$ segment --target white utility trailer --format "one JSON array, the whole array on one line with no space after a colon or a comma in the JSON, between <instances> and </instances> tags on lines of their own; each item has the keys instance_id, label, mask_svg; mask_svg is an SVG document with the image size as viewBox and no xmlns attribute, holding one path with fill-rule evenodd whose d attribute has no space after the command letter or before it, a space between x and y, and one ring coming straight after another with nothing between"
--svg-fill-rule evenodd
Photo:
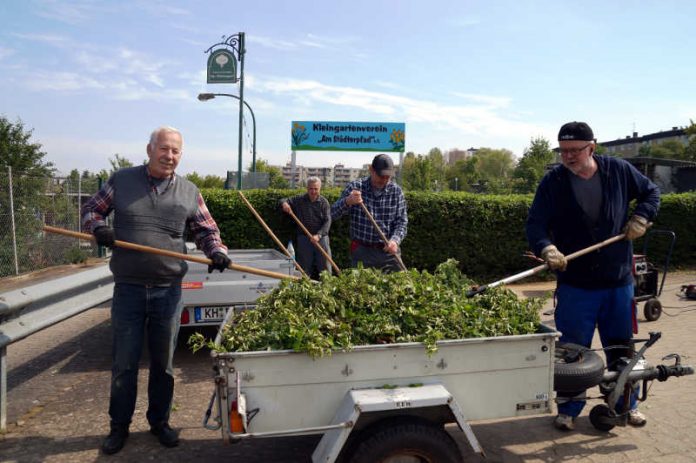
<instances>
[{"instance_id":1,"label":"white utility trailer","mask_svg":"<svg viewBox=\"0 0 696 463\"><path fill-rule=\"evenodd\" d=\"M182 280L182 301L184 306L181 317L181 327L185 329L206 326L218 326L231 309L240 310L254 307L258 298L278 286L279 280L275 278L228 270L224 272L216 272L208 273L206 265L190 261L188 271ZM229 250L228 255L234 263L289 275L297 274L292 260L273 249L259 249L255 250ZM204 256L200 250L196 250L194 243L189 243L188 253L200 257Z\"/></svg>"},{"instance_id":2,"label":"white utility trailer","mask_svg":"<svg viewBox=\"0 0 696 463\"><path fill-rule=\"evenodd\" d=\"M305 353L289 351L273 351L213 353L216 389L204 423L208 429L221 429L223 439L231 441L253 438L316 434L323 435L312 456L313 462L333 462L337 460L349 462L410 462L429 461L441 463L461 461L461 454L456 444L444 428L445 423L456 423L465 434L474 451L484 454L468 421L551 413L554 397L554 345L559 333L543 325L537 334L440 341L436 352L429 355L422 343L409 343L360 346L349 352L334 352L331 356L313 359ZM217 410L213 425L209 423L214 403Z\"/></svg>"}]
</instances>

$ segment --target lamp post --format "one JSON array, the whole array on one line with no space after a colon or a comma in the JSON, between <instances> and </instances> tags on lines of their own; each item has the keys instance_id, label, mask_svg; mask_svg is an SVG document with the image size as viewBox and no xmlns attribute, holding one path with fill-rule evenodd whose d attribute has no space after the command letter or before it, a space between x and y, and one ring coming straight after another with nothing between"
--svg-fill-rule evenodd
<instances>
[{"instance_id":1,"label":"lamp post","mask_svg":"<svg viewBox=\"0 0 696 463\"><path fill-rule=\"evenodd\" d=\"M252 117L252 126L253 130L252 139L252 164L251 168L252 172L255 172L256 158L256 124L254 112L247 102L243 100L243 103L248 109ZM222 93L200 93L197 97L199 101L207 101L213 99L217 96L223 96L230 97L239 100L241 99L237 96L232 94ZM238 175L238 187L241 191L241 166ZM241 152L240 154L240 167L241 165Z\"/></svg>"},{"instance_id":2,"label":"lamp post","mask_svg":"<svg viewBox=\"0 0 696 463\"><path fill-rule=\"evenodd\" d=\"M255 172L256 154L256 124L254 112L247 102L246 100L242 103L247 107L252 117L252 127L253 131L252 138L252 150L253 154L252 163L252 171ZM222 93L202 93L197 96L200 101L207 101L213 99L217 96L225 96L233 98L238 100L240 99L237 95Z\"/></svg>"},{"instance_id":3,"label":"lamp post","mask_svg":"<svg viewBox=\"0 0 696 463\"><path fill-rule=\"evenodd\" d=\"M455 177L455 191L458 191L458 177Z\"/></svg>"}]
</instances>

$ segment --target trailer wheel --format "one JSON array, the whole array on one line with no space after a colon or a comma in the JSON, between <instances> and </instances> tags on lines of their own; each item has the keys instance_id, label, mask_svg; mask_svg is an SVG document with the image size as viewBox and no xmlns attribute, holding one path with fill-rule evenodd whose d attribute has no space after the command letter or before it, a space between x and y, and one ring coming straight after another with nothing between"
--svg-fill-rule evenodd
<instances>
[{"instance_id":1,"label":"trailer wheel","mask_svg":"<svg viewBox=\"0 0 696 463\"><path fill-rule=\"evenodd\" d=\"M589 416L591 424L599 431L607 432L615 427L615 419L612 415L608 406L599 404L593 407L591 411Z\"/></svg>"},{"instance_id":2,"label":"trailer wheel","mask_svg":"<svg viewBox=\"0 0 696 463\"><path fill-rule=\"evenodd\" d=\"M644 314L645 318L649 321L655 321L660 318L662 310L662 306L660 301L656 298L651 298L646 301L644 305Z\"/></svg>"},{"instance_id":3,"label":"trailer wheel","mask_svg":"<svg viewBox=\"0 0 696 463\"><path fill-rule=\"evenodd\" d=\"M583 346L571 343L557 343L555 349L554 380L554 390L558 392L573 393L580 392L597 385L602 381L604 370L604 363L601 357L595 352Z\"/></svg>"},{"instance_id":4,"label":"trailer wheel","mask_svg":"<svg viewBox=\"0 0 696 463\"><path fill-rule=\"evenodd\" d=\"M461 453L456 443L444 428L420 419L399 418L378 424L370 430L373 431L364 433L365 438L356 444L355 450L348 461L352 463L462 463Z\"/></svg>"}]
</instances>

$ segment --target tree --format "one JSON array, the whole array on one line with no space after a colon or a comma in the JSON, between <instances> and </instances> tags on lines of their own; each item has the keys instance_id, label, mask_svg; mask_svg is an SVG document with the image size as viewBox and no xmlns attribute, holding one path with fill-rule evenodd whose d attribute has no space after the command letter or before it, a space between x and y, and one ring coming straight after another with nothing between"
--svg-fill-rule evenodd
<instances>
[{"instance_id":1,"label":"tree","mask_svg":"<svg viewBox=\"0 0 696 463\"><path fill-rule=\"evenodd\" d=\"M472 156L470 158L457 160L454 164L449 167L446 172L446 177L447 183L450 189L460 191L467 191L472 192L476 191L473 185L479 184L481 179L478 169L479 158Z\"/></svg>"},{"instance_id":2,"label":"tree","mask_svg":"<svg viewBox=\"0 0 696 463\"><path fill-rule=\"evenodd\" d=\"M429 151L428 155L416 155L412 152L408 152L404 159L402 175L403 186L408 190L419 190L424 191L439 190L447 187L446 181L444 156L439 148L434 148Z\"/></svg>"},{"instance_id":3,"label":"tree","mask_svg":"<svg viewBox=\"0 0 696 463\"><path fill-rule=\"evenodd\" d=\"M682 160L685 159L685 147L683 143L677 140L668 140L661 143L653 145L645 145L640 147L639 154L642 156L654 158Z\"/></svg>"},{"instance_id":4,"label":"tree","mask_svg":"<svg viewBox=\"0 0 696 463\"><path fill-rule=\"evenodd\" d=\"M225 180L221 177L213 175L206 175L205 177L201 177L198 173L194 172L185 176L188 180L195 184L198 188L202 189L207 188L215 188L222 189L224 188Z\"/></svg>"},{"instance_id":5,"label":"tree","mask_svg":"<svg viewBox=\"0 0 696 463\"><path fill-rule=\"evenodd\" d=\"M546 170L546 166L554 162L556 157L555 153L550 148L550 142L546 139L541 137L531 139L530 146L526 149L514 170L513 175L515 181L513 189L518 193L531 193L535 191L540 180L543 176Z\"/></svg>"},{"instance_id":6,"label":"tree","mask_svg":"<svg viewBox=\"0 0 696 463\"><path fill-rule=\"evenodd\" d=\"M102 169L98 175L101 178L105 180L122 168L133 167L133 163L129 160L123 157L116 153L113 158L109 158L109 161L111 168L109 171Z\"/></svg>"},{"instance_id":7,"label":"tree","mask_svg":"<svg viewBox=\"0 0 696 463\"><path fill-rule=\"evenodd\" d=\"M688 161L696 162L696 123L692 120L690 120L690 125L685 129L685 133L687 136L688 142L686 147L684 151L684 159Z\"/></svg>"},{"instance_id":8,"label":"tree","mask_svg":"<svg viewBox=\"0 0 696 463\"><path fill-rule=\"evenodd\" d=\"M510 193L512 189L510 180L514 164L514 157L511 151L503 149L480 148L473 157L478 158L477 167L481 179L480 182L483 186L480 190L492 194L503 194Z\"/></svg>"},{"instance_id":9,"label":"tree","mask_svg":"<svg viewBox=\"0 0 696 463\"><path fill-rule=\"evenodd\" d=\"M268 162L262 159L256 159L256 172L261 173L269 173L269 188L280 189L285 189L289 188L288 182L283 178L281 170L277 167L272 166L268 164Z\"/></svg>"},{"instance_id":10,"label":"tree","mask_svg":"<svg viewBox=\"0 0 696 463\"><path fill-rule=\"evenodd\" d=\"M45 176L49 175L55 171L52 163L42 160L47 154L41 150L42 144L30 142L34 130L25 130L24 125L19 119L14 123L10 122L6 117L0 115L0 166L5 167L10 166L14 173L20 173L33 176Z\"/></svg>"}]
</instances>

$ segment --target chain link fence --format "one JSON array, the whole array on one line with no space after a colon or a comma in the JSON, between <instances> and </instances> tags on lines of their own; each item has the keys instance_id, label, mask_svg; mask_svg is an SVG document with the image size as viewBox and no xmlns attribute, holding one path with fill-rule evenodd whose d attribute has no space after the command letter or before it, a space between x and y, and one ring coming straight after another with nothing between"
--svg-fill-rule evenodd
<instances>
[{"instance_id":1,"label":"chain link fence","mask_svg":"<svg viewBox=\"0 0 696 463\"><path fill-rule=\"evenodd\" d=\"M91 243L43 232L41 227L45 224L81 232L80 215L80 207L99 189L99 178L61 177L37 177L14 172L8 166L7 170L0 171L0 277L22 274L55 265L82 262L88 257L97 254Z\"/></svg>"}]
</instances>

